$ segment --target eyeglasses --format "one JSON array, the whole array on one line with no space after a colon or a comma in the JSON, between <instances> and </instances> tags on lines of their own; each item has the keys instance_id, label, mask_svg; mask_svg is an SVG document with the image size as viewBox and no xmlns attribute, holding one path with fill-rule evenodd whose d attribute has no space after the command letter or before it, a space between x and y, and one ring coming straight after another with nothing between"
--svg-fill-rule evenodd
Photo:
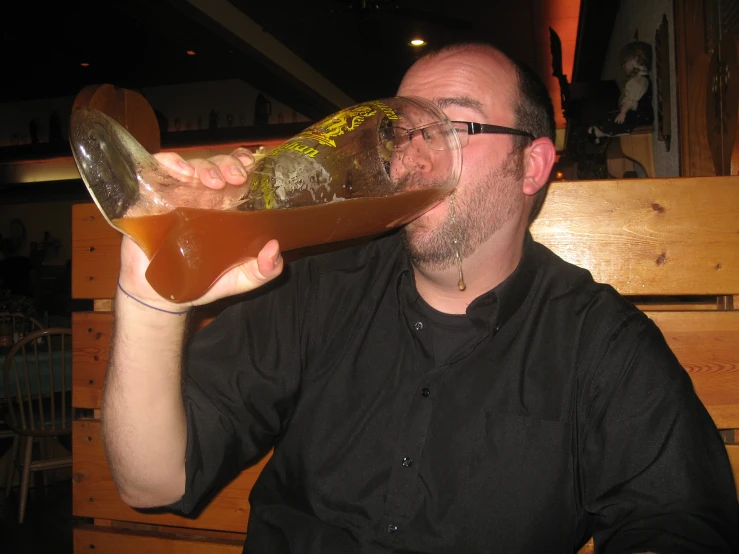
<instances>
[{"instance_id":1,"label":"eyeglasses","mask_svg":"<svg viewBox=\"0 0 739 554\"><path fill-rule=\"evenodd\" d=\"M496 125L461 121L451 121L460 139L461 145L464 148L469 142L469 136L476 134L503 134L527 137L532 141L537 138L530 132Z\"/></svg>"},{"instance_id":2,"label":"eyeglasses","mask_svg":"<svg viewBox=\"0 0 739 554\"><path fill-rule=\"evenodd\" d=\"M434 123L427 126L409 129L398 126L385 127L380 130L380 140L387 150L394 151L403 151L407 149L415 135L420 133L429 149L439 151L451 149L455 143L449 135L450 131L454 130L459 138L461 147L465 147L469 142L469 136L475 134L503 134L523 136L535 141L534 135L526 131L494 125L460 121L451 121L451 128L444 123Z\"/></svg>"}]
</instances>

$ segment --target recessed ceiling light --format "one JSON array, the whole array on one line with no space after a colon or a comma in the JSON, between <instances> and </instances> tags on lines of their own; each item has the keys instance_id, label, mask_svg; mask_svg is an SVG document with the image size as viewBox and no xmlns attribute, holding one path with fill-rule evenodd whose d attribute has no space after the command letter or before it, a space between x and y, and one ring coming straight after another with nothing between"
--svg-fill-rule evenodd
<instances>
[{"instance_id":1,"label":"recessed ceiling light","mask_svg":"<svg viewBox=\"0 0 739 554\"><path fill-rule=\"evenodd\" d=\"M83 67L88 67L90 64L86 62L82 62L79 64Z\"/></svg>"},{"instance_id":2,"label":"recessed ceiling light","mask_svg":"<svg viewBox=\"0 0 739 554\"><path fill-rule=\"evenodd\" d=\"M195 51L191 50L187 50L186 53L187 55L192 56L196 55Z\"/></svg>"},{"instance_id":3,"label":"recessed ceiling light","mask_svg":"<svg viewBox=\"0 0 739 554\"><path fill-rule=\"evenodd\" d=\"M426 41L420 38L417 38L410 41L410 44L415 47L420 47L426 45Z\"/></svg>"}]
</instances>

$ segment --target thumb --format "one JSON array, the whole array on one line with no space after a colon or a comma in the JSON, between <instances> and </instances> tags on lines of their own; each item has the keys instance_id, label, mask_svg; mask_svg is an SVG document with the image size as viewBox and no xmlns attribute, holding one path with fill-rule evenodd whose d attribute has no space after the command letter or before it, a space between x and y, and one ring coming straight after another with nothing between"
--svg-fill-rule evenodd
<instances>
[{"instance_id":1,"label":"thumb","mask_svg":"<svg viewBox=\"0 0 739 554\"><path fill-rule=\"evenodd\" d=\"M267 283L280 275L284 267L284 261L279 247L279 243L275 240L270 240L259 253L256 259L252 259L229 270L220 277L204 296L197 300L194 304L204 304L230 296L236 295L253 290Z\"/></svg>"},{"instance_id":2,"label":"thumb","mask_svg":"<svg viewBox=\"0 0 739 554\"><path fill-rule=\"evenodd\" d=\"M257 263L258 277L268 281L280 275L283 269L284 264L279 245L278 240L270 240L263 248L257 256Z\"/></svg>"}]
</instances>

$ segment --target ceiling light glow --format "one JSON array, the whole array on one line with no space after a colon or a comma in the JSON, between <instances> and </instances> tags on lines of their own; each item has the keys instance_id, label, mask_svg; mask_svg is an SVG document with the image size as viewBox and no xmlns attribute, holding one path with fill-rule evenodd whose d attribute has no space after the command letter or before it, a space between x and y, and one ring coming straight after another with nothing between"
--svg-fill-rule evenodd
<instances>
[{"instance_id":1,"label":"ceiling light glow","mask_svg":"<svg viewBox=\"0 0 739 554\"><path fill-rule=\"evenodd\" d=\"M420 47L426 45L426 41L420 38L417 38L410 41L410 44L415 47Z\"/></svg>"},{"instance_id":2,"label":"ceiling light glow","mask_svg":"<svg viewBox=\"0 0 739 554\"><path fill-rule=\"evenodd\" d=\"M79 64L83 67L88 67L90 64L86 62L82 62Z\"/></svg>"},{"instance_id":3,"label":"ceiling light glow","mask_svg":"<svg viewBox=\"0 0 739 554\"><path fill-rule=\"evenodd\" d=\"M195 51L191 50L187 50L186 53L187 55L192 56L196 55Z\"/></svg>"}]
</instances>

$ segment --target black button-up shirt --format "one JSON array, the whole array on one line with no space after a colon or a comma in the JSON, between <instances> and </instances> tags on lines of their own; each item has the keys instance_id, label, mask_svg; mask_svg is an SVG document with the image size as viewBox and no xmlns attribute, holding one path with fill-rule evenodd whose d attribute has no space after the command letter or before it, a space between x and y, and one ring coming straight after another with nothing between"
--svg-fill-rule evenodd
<instances>
[{"instance_id":1,"label":"black button-up shirt","mask_svg":"<svg viewBox=\"0 0 739 554\"><path fill-rule=\"evenodd\" d=\"M186 358L185 403L188 416L187 483L185 496L173 509L187 513L274 446L274 452L252 491L245 552L341 554L401 552L426 553L572 553L593 534L602 552L729 552L737 546L737 507L729 464L719 434L655 324L610 287L594 283L589 273L566 263L527 236L522 259L514 273L498 287L476 299L463 315L445 315L428 306L417 292L409 259L397 234L357 248L303 260L289 266L281 278L229 309L194 337Z\"/></svg>"}]
</instances>

